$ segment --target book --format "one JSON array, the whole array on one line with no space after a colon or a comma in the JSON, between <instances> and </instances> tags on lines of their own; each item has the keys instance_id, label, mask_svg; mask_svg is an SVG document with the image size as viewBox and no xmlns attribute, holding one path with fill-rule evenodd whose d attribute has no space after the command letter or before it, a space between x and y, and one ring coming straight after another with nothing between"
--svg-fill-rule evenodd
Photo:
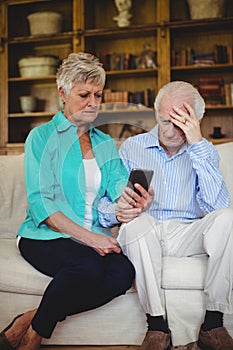
<instances>
[{"instance_id":1,"label":"book","mask_svg":"<svg viewBox=\"0 0 233 350\"><path fill-rule=\"evenodd\" d=\"M227 106L229 106L233 105L232 92L232 86L233 84L229 83L228 83L224 85L225 97L225 102Z\"/></svg>"},{"instance_id":2,"label":"book","mask_svg":"<svg viewBox=\"0 0 233 350\"><path fill-rule=\"evenodd\" d=\"M203 97L206 103L209 104L225 104L225 93L224 82L223 78L219 77L209 77L207 78L199 78L198 85L198 89L200 93Z\"/></svg>"}]
</instances>

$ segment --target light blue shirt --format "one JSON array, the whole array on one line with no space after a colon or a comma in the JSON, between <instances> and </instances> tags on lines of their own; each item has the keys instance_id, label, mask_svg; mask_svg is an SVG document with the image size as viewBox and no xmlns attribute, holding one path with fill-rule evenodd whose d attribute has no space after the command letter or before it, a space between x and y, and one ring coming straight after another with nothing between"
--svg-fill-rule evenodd
<instances>
[{"instance_id":1,"label":"light blue shirt","mask_svg":"<svg viewBox=\"0 0 233 350\"><path fill-rule=\"evenodd\" d=\"M221 174L218 168L219 162L219 157L216 149L213 144L204 139L190 147L185 143L181 148L178 153L169 158L165 151L160 145L158 138L158 126L155 126L150 132L138 135L127 139L121 146L119 153L129 173L132 168L139 168L154 169L154 174L151 185L153 186L155 193L154 201L148 211L148 213L158 220L178 219L187 220L201 218L207 213L230 205L230 198ZM100 222L105 226L109 226L116 223L116 219L113 212L114 206L109 199L105 198L100 202Z\"/></svg>"},{"instance_id":2,"label":"light blue shirt","mask_svg":"<svg viewBox=\"0 0 233 350\"><path fill-rule=\"evenodd\" d=\"M28 202L27 215L19 230L19 236L34 239L40 239L45 240L68 236L50 229L42 222L51 215L57 212L61 212L76 223L83 226L85 211L85 174L82 154L79 141L77 135L77 127L73 124L64 116L61 111L54 116L52 120L32 130L27 139L25 145L25 180ZM94 154L101 173L101 182L97 197L95 199L93 207L93 231L97 233L109 234L109 230L102 228L98 219L97 205L99 198L106 196L113 202L120 196L122 190L125 186L127 180L128 174L119 157L117 148L113 139L96 128L90 127L90 137Z\"/></svg>"}]
</instances>

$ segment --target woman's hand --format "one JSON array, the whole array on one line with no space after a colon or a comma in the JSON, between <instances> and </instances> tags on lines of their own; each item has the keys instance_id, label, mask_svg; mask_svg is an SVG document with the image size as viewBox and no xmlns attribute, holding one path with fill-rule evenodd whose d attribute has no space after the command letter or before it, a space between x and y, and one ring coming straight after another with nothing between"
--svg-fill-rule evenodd
<instances>
[{"instance_id":1,"label":"woman's hand","mask_svg":"<svg viewBox=\"0 0 233 350\"><path fill-rule=\"evenodd\" d=\"M99 255L104 256L107 254L114 253L118 253L118 255L121 251L121 249L116 239L110 236L106 236L99 234L92 233L86 237L85 242L88 246L92 247Z\"/></svg>"},{"instance_id":2,"label":"woman's hand","mask_svg":"<svg viewBox=\"0 0 233 350\"><path fill-rule=\"evenodd\" d=\"M116 209L116 216L119 222L124 223L130 222L132 220L138 216L149 208L153 200L154 196L154 191L152 187L149 188L148 192L140 185L139 184L135 184L135 188L141 193L141 197L138 194L128 187L126 187L124 191L122 193L121 197L118 199Z\"/></svg>"},{"instance_id":3,"label":"woman's hand","mask_svg":"<svg viewBox=\"0 0 233 350\"><path fill-rule=\"evenodd\" d=\"M47 226L54 231L64 233L68 235L79 242L89 246L95 250L99 255L104 256L110 253L120 253L121 249L116 239L110 236L106 236L99 234L94 233L82 227L75 223L64 215L64 214L60 212L56 212L49 217L44 221Z\"/></svg>"}]
</instances>

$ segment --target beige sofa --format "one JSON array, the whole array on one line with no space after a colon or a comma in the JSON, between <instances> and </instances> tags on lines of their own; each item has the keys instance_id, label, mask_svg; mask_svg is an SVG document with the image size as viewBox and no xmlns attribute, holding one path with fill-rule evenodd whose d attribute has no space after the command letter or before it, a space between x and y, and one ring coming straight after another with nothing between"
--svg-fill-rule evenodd
<instances>
[{"instance_id":1,"label":"beige sofa","mask_svg":"<svg viewBox=\"0 0 233 350\"><path fill-rule=\"evenodd\" d=\"M0 156L0 297L0 329L7 325L14 316L38 305L44 290L50 279L33 269L20 255L17 249L15 237L19 226L25 215L25 210L27 203L25 192L23 174L23 155L17 156ZM108 304L96 310L76 316L68 317L65 321L58 325L51 339L44 340L44 344L79 345L131 345L140 345L144 337L146 330L145 316L139 304L136 291L132 289L125 295L117 298ZM203 318L205 299L203 288L207 258L203 257L189 258L169 258L165 257L163 263L163 269L162 286L164 290L168 320L173 336L173 345L186 344L196 340L199 327ZM231 205L233 202L233 183L232 179L233 169L233 142L217 146L221 159L221 167L226 183L231 195ZM223 318L226 326L233 337L233 315L229 315Z\"/></svg>"}]
</instances>

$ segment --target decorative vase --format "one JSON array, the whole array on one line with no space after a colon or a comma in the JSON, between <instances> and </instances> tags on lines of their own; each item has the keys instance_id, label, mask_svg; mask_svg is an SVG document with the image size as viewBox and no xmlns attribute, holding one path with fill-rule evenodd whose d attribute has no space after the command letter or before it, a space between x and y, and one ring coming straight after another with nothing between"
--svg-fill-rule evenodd
<instances>
[{"instance_id":1,"label":"decorative vase","mask_svg":"<svg viewBox=\"0 0 233 350\"><path fill-rule=\"evenodd\" d=\"M222 17L224 14L224 0L187 0L188 5L189 7L190 15L191 19L195 19L210 18Z\"/></svg>"},{"instance_id":2,"label":"decorative vase","mask_svg":"<svg viewBox=\"0 0 233 350\"><path fill-rule=\"evenodd\" d=\"M32 96L28 95L30 96L20 96L20 105L22 112L26 113L31 112L33 112L36 108L36 98Z\"/></svg>"}]
</instances>

